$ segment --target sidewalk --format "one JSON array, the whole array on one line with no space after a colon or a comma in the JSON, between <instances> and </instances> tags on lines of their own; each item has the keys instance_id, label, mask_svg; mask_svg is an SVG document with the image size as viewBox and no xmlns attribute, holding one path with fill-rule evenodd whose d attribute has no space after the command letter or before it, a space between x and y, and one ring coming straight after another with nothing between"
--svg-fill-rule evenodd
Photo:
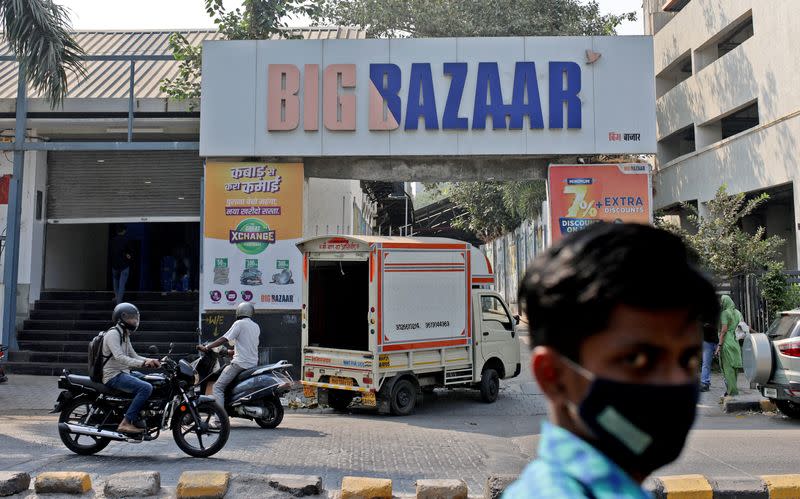
<instances>
[{"instance_id":1,"label":"sidewalk","mask_svg":"<svg viewBox=\"0 0 800 499\"><path fill-rule=\"evenodd\" d=\"M43 414L52 410L60 391L57 385L59 377L53 376L42 376L9 374L7 383L0 384L0 413L7 415L18 415Z\"/></svg>"}]
</instances>

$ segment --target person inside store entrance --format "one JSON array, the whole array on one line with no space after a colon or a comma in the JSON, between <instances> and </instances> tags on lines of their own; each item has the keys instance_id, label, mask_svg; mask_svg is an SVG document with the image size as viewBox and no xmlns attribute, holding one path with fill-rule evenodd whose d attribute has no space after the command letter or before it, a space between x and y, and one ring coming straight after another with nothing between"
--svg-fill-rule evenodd
<instances>
[{"instance_id":1,"label":"person inside store entrance","mask_svg":"<svg viewBox=\"0 0 800 499\"><path fill-rule=\"evenodd\" d=\"M530 319L533 352L531 358L532 371L548 401L550 421L542 424L537 457L505 493L504 498L650 498L641 485L651 473L678 458L694 420L699 393L699 371L702 352L702 324L718 320L719 306L713 286L698 269L682 241L675 235L646 225L598 223L565 238L533 262L520 287L519 302Z\"/></svg>"},{"instance_id":2,"label":"person inside store entrance","mask_svg":"<svg viewBox=\"0 0 800 499\"><path fill-rule=\"evenodd\" d=\"M130 244L126 236L127 230L124 225L117 228L115 237L111 241L110 247L114 297L114 302L118 304L123 302L124 295L127 282L130 275L130 268L132 260L132 252L130 248Z\"/></svg>"},{"instance_id":3,"label":"person inside store entrance","mask_svg":"<svg viewBox=\"0 0 800 499\"><path fill-rule=\"evenodd\" d=\"M227 387L242 371L255 367L258 363L258 350L260 334L260 328L253 320L255 309L252 303L242 302L236 307L236 320L229 330L222 336L210 344L206 345L198 345L197 350L204 352L222 345L227 342L234 344L234 355L232 361L223 371L214 385L212 395L220 406L225 407L225 391Z\"/></svg>"}]
</instances>

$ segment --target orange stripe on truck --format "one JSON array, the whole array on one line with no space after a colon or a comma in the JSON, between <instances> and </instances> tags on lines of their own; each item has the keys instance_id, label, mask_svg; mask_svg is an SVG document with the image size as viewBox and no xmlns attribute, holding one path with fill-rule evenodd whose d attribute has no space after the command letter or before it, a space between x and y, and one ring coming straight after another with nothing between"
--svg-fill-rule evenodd
<instances>
[{"instance_id":1,"label":"orange stripe on truck","mask_svg":"<svg viewBox=\"0 0 800 499\"><path fill-rule=\"evenodd\" d=\"M467 345L467 340L461 339L454 340L448 340L428 342L408 343L393 345L384 345L382 349L384 352L395 351L402 351L429 348L435 348L453 346Z\"/></svg>"}]
</instances>

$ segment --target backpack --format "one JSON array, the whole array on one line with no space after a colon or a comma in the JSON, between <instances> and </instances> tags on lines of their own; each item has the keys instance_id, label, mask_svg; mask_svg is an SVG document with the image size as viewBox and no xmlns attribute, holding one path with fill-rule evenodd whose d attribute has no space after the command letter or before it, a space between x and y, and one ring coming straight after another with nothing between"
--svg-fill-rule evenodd
<instances>
[{"instance_id":1,"label":"backpack","mask_svg":"<svg viewBox=\"0 0 800 499\"><path fill-rule=\"evenodd\" d=\"M91 380L98 383L102 383L103 377L103 369L105 365L112 356L113 355L103 356L104 335L109 331L102 331L89 342L88 351L88 372Z\"/></svg>"},{"instance_id":2,"label":"backpack","mask_svg":"<svg viewBox=\"0 0 800 499\"><path fill-rule=\"evenodd\" d=\"M746 336L750 333L750 329L748 325L744 321L740 321L736 327L735 334L737 340L744 340Z\"/></svg>"}]
</instances>

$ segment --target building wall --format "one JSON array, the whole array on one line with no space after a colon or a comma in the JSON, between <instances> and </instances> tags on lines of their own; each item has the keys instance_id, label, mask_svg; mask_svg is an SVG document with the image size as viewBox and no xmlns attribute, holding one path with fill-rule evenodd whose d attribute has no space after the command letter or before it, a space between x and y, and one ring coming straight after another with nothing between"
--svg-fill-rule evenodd
<instances>
[{"instance_id":1,"label":"building wall","mask_svg":"<svg viewBox=\"0 0 800 499\"><path fill-rule=\"evenodd\" d=\"M796 234L800 211L800 165L798 141L800 136L800 76L797 71L797 56L793 48L800 44L800 22L796 0L693 0L654 35L656 80L689 53L692 58L693 74L657 99L659 162L654 184L656 209L696 199L701 205L712 197L723 182L731 193L758 191L779 185L794 183L794 219L778 222L792 246L787 251L787 263L796 267L798 259ZM722 141L718 132L718 120L757 101L759 125ZM745 19L752 13L754 35L730 52L708 64L716 56L713 48L727 29ZM675 145L665 138L687 127L694 127L696 150L675 158Z\"/></svg>"},{"instance_id":2,"label":"building wall","mask_svg":"<svg viewBox=\"0 0 800 499\"><path fill-rule=\"evenodd\" d=\"M44 256L43 251L46 219L44 215L46 208L43 204L42 216L41 220L36 220L36 191L42 192L42 202L44 204L47 175L46 152L27 152L25 158L22 188L22 204L20 226L20 256L18 270L18 312L27 313L29 305L38 299L41 288ZM10 152L0 156L0 175L11 175L13 167L13 156ZM0 207L0 226L5 234L7 223L8 205L3 203ZM0 280L2 280L6 257L5 248L0 263Z\"/></svg>"},{"instance_id":3,"label":"building wall","mask_svg":"<svg viewBox=\"0 0 800 499\"><path fill-rule=\"evenodd\" d=\"M311 237L328 234L354 234L360 232L360 224L353 223L360 217L366 218L368 227L373 210L371 204L366 202L358 180L346 180L311 178L307 178L305 189L306 204L304 230L304 237Z\"/></svg>"}]
</instances>

